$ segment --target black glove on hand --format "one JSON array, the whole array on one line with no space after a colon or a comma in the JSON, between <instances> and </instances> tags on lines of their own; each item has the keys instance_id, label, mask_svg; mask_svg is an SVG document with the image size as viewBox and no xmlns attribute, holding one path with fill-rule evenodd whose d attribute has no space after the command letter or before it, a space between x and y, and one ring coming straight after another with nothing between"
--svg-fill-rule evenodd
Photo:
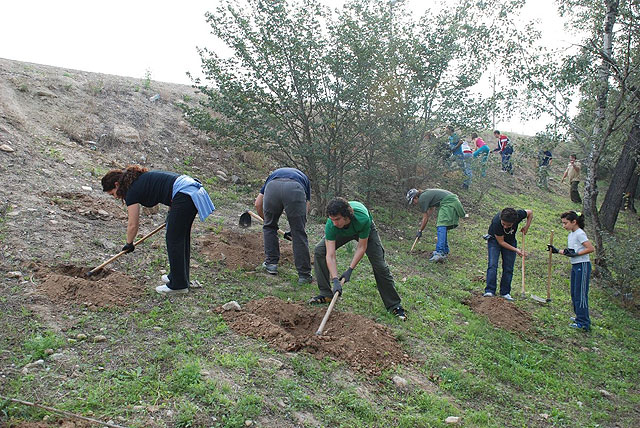
<instances>
[{"instance_id":1,"label":"black glove on hand","mask_svg":"<svg viewBox=\"0 0 640 428\"><path fill-rule=\"evenodd\" d=\"M560 253L559 252L559 250L555 247L552 245L548 244L547 247L547 251L549 251L549 250L554 254Z\"/></svg>"},{"instance_id":2,"label":"black glove on hand","mask_svg":"<svg viewBox=\"0 0 640 428\"><path fill-rule=\"evenodd\" d=\"M347 283L350 279L351 273L352 275L353 270L350 266L340 277L339 279L342 280L344 279L344 283Z\"/></svg>"},{"instance_id":3,"label":"black glove on hand","mask_svg":"<svg viewBox=\"0 0 640 428\"><path fill-rule=\"evenodd\" d=\"M342 284L341 284L339 279L337 278L333 278L332 282L333 282L333 290L334 295L337 293L341 295L342 293Z\"/></svg>"},{"instance_id":4,"label":"black glove on hand","mask_svg":"<svg viewBox=\"0 0 640 428\"><path fill-rule=\"evenodd\" d=\"M416 238L420 238L422 235L422 231L420 230L418 230L416 236Z\"/></svg>"},{"instance_id":5,"label":"black glove on hand","mask_svg":"<svg viewBox=\"0 0 640 428\"><path fill-rule=\"evenodd\" d=\"M121 251L123 251L127 253L133 252L135 248L136 247L132 244L134 243L128 243L124 246L123 246Z\"/></svg>"},{"instance_id":6,"label":"black glove on hand","mask_svg":"<svg viewBox=\"0 0 640 428\"><path fill-rule=\"evenodd\" d=\"M566 247L563 251L564 256L573 257L579 256L579 255L575 250L567 248Z\"/></svg>"},{"instance_id":7,"label":"black glove on hand","mask_svg":"<svg viewBox=\"0 0 640 428\"><path fill-rule=\"evenodd\" d=\"M283 237L285 240L292 241L292 238L291 231L288 231L283 234Z\"/></svg>"}]
</instances>

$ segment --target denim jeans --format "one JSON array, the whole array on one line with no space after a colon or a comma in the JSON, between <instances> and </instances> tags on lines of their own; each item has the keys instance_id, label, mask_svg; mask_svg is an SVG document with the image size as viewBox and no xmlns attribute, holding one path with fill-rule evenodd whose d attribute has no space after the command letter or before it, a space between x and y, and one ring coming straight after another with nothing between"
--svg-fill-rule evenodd
<instances>
[{"instance_id":1,"label":"denim jeans","mask_svg":"<svg viewBox=\"0 0 640 428\"><path fill-rule=\"evenodd\" d=\"M449 254L449 250L447 234L447 226L437 226L436 230L437 232L437 242L435 251L443 255Z\"/></svg>"},{"instance_id":2,"label":"denim jeans","mask_svg":"<svg viewBox=\"0 0 640 428\"><path fill-rule=\"evenodd\" d=\"M492 237L487 241L488 251L488 266L486 276L486 285L485 292L496 293L497 285L497 273L499 257L502 255L502 274L500 284L500 295L510 294L514 267L516 257L516 253L499 245L496 238ZM517 240L512 246L517 247Z\"/></svg>"},{"instance_id":3,"label":"denim jeans","mask_svg":"<svg viewBox=\"0 0 640 428\"><path fill-rule=\"evenodd\" d=\"M571 279L571 297L577 325L588 328L590 327L590 321L588 303L589 279L590 281L591 265L590 261L572 264Z\"/></svg>"}]
</instances>

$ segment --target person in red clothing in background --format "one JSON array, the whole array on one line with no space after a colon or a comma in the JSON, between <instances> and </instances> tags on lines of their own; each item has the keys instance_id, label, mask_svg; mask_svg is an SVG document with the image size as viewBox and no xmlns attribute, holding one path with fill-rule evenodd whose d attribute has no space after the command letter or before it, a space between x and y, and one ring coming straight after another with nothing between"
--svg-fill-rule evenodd
<instances>
[{"instance_id":1,"label":"person in red clothing in background","mask_svg":"<svg viewBox=\"0 0 640 428\"><path fill-rule=\"evenodd\" d=\"M513 152L513 148L511 144L510 140L506 135L502 134L498 130L494 130L494 135L498 141L498 147L492 152L499 151L502 158L502 171L513 175L512 164L510 159Z\"/></svg>"}]
</instances>

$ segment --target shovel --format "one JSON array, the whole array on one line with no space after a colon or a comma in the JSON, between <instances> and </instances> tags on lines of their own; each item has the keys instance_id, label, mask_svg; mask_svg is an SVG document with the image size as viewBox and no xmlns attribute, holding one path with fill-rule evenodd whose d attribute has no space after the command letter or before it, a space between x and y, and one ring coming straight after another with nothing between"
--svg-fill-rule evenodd
<instances>
[{"instance_id":1,"label":"shovel","mask_svg":"<svg viewBox=\"0 0 640 428\"><path fill-rule=\"evenodd\" d=\"M243 228L251 227L252 217L257 220L264 225L264 220L260 216L255 213L251 211L246 211L239 217L239 226ZM290 241L292 240L290 234L291 233L286 233L280 229L277 230L278 234L283 238Z\"/></svg>"},{"instance_id":2,"label":"shovel","mask_svg":"<svg viewBox=\"0 0 640 428\"><path fill-rule=\"evenodd\" d=\"M525 235L523 231L522 233L522 288L521 295L523 298L526 297L525 286Z\"/></svg>"},{"instance_id":3,"label":"shovel","mask_svg":"<svg viewBox=\"0 0 640 428\"><path fill-rule=\"evenodd\" d=\"M410 253L412 252L415 246L419 239L419 237L416 237L412 246L411 245Z\"/></svg>"},{"instance_id":4,"label":"shovel","mask_svg":"<svg viewBox=\"0 0 640 428\"><path fill-rule=\"evenodd\" d=\"M552 258L552 252L550 248L549 253L548 269L547 290L547 295L546 299L532 294L530 297L535 301L541 303L547 303L551 302L550 291L551 278ZM553 240L554 232L552 229L550 237L550 245L553 246Z\"/></svg>"},{"instance_id":5,"label":"shovel","mask_svg":"<svg viewBox=\"0 0 640 428\"><path fill-rule=\"evenodd\" d=\"M324 316L318 329L315 334L318 336L321 336L325 327L326 324L332 311L341 294L342 293L336 293L333 297L329 306ZM344 279L340 281L342 286L343 284L344 286Z\"/></svg>"},{"instance_id":6,"label":"shovel","mask_svg":"<svg viewBox=\"0 0 640 428\"><path fill-rule=\"evenodd\" d=\"M123 255L127 253L126 251L122 251L109 259L100 265L91 270L85 274L88 277L92 275L97 272ZM151 232L133 244L135 246L141 243L165 227L167 223L163 223L163 224L159 226Z\"/></svg>"}]
</instances>

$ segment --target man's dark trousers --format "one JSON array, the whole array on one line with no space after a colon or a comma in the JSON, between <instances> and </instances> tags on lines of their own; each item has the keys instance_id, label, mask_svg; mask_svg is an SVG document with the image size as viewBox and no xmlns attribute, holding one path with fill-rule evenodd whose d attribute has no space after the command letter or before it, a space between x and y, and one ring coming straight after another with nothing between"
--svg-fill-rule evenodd
<instances>
[{"instance_id":1,"label":"man's dark trousers","mask_svg":"<svg viewBox=\"0 0 640 428\"><path fill-rule=\"evenodd\" d=\"M401 300L395 288L394 280L388 265L385 260L385 252L374 224L372 223L367 246L366 254L372 267L378 291L387 310L391 311L400 306ZM314 253L314 267L319 290L321 296L331 297L333 294L330 283L330 276L326 260L326 242L324 236L321 241L316 245ZM358 235L337 237L336 241L336 250L348 242L354 240L358 241Z\"/></svg>"},{"instance_id":2,"label":"man's dark trousers","mask_svg":"<svg viewBox=\"0 0 640 428\"><path fill-rule=\"evenodd\" d=\"M280 256L279 242L277 233L279 217L285 210L291 231L295 266L300 277L307 277L311 275L311 266L307 235L305 230L307 205L306 194L303 186L296 180L285 178L277 178L270 181L265 188L263 201L264 221L263 229L265 258L266 264L278 264Z\"/></svg>"}]
</instances>

